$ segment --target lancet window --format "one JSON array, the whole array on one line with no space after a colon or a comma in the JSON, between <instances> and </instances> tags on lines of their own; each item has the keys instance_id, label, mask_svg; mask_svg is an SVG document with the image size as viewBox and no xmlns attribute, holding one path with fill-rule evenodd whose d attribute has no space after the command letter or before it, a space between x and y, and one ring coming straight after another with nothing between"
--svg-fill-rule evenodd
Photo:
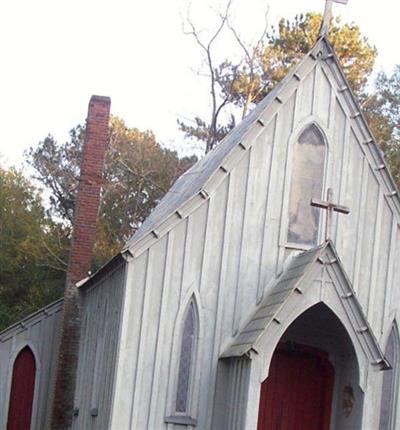
<instances>
[{"instance_id":1,"label":"lancet window","mask_svg":"<svg viewBox=\"0 0 400 430\"><path fill-rule=\"evenodd\" d=\"M294 145L293 152L292 174L290 187L289 202L289 214L287 241L294 244L311 246L317 244L321 211L310 205L311 198L321 198L324 184L324 177L326 154L326 145L324 137L318 128L313 123L305 128L298 138Z\"/></svg>"},{"instance_id":2,"label":"lancet window","mask_svg":"<svg viewBox=\"0 0 400 430\"><path fill-rule=\"evenodd\" d=\"M175 409L176 413L181 414L189 414L189 405L193 383L193 377L198 335L198 321L196 305L193 299L191 301L185 315L183 322L181 341L179 356L179 361L176 396Z\"/></svg>"}]
</instances>

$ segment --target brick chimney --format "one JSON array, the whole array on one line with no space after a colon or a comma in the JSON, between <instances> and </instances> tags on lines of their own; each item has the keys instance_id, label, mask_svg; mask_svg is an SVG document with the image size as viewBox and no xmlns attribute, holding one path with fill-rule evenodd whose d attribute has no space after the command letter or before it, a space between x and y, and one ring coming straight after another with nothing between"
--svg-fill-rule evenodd
<instances>
[{"instance_id":1,"label":"brick chimney","mask_svg":"<svg viewBox=\"0 0 400 430\"><path fill-rule=\"evenodd\" d=\"M110 103L109 97L92 96L89 104L78 192L75 210L72 241L71 246L64 295L64 301L62 329L57 368L51 423L51 429L67 429L71 427L73 414L75 385L79 351L81 312L80 296L76 283L87 276L90 269L93 249L95 241L96 227L99 209L101 188L103 180L103 174L105 155L108 144L108 131Z\"/></svg>"}]
</instances>

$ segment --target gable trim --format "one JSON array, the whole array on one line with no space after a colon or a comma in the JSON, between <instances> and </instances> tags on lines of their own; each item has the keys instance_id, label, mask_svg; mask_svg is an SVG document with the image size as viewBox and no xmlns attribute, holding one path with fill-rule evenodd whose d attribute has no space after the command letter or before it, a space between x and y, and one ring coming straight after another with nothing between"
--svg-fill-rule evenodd
<instances>
[{"instance_id":1,"label":"gable trim","mask_svg":"<svg viewBox=\"0 0 400 430\"><path fill-rule=\"evenodd\" d=\"M324 36L318 39L314 46L272 91L257 105L255 109L210 152L177 180L173 187L156 208L153 213L162 205L159 216L153 220L151 215L125 245L121 251L122 256L127 255L129 259L139 256L210 198L219 185L227 178L232 170L240 161L256 140L265 127L275 120L280 110L301 85L307 75L319 66L331 85L331 95L335 94L348 118L351 127L357 135L361 149L379 183L384 185L384 194L397 218L397 224L400 224L400 196L382 155L369 128L340 65L339 61L328 39ZM97 276L96 272L90 279ZM213 159L217 162L211 163Z\"/></svg>"},{"instance_id":2,"label":"gable trim","mask_svg":"<svg viewBox=\"0 0 400 430\"><path fill-rule=\"evenodd\" d=\"M313 51L318 52L318 41L312 49L299 63L295 65L282 81L278 84L236 128L243 127L242 135L237 138L235 143L205 181L199 187L196 193L174 209L170 208L172 212L135 241L135 234L125 245L122 252L130 251L135 257L141 254L182 219L186 217L200 205L203 199L208 199L218 186L243 157L246 151L250 149L258 136L270 122L274 120L275 116L301 84L303 78L317 66L316 53L312 59ZM231 131L214 150L205 157L212 157L220 147L227 143L234 136ZM246 119L250 123L246 125ZM194 169L198 164L193 165Z\"/></svg>"},{"instance_id":3,"label":"gable trim","mask_svg":"<svg viewBox=\"0 0 400 430\"><path fill-rule=\"evenodd\" d=\"M378 181L384 185L386 197L393 201L396 213L400 216L400 196L383 156L370 130L348 82L341 68L340 63L330 43L326 37L321 37L313 47L274 90L269 94L249 116L251 120L245 129L242 135L222 159L219 164L199 188L196 194L189 198L175 209L149 231L135 241L134 235L121 252L129 250L134 256L138 256L178 223L180 219L185 218L199 206L203 200L208 199L218 186L252 146L257 137L275 116L301 84L303 78L319 64L324 74L331 84L333 91L349 118L352 128L356 133L361 149L365 155ZM231 132L219 145L223 145L230 137ZM329 76L330 74L336 82L335 86ZM211 158L215 151L210 151ZM328 74L326 69L331 70Z\"/></svg>"},{"instance_id":4,"label":"gable trim","mask_svg":"<svg viewBox=\"0 0 400 430\"><path fill-rule=\"evenodd\" d=\"M363 135L361 142L366 149L362 150L366 154L367 152L371 155L367 158L373 170L376 166L382 166L378 171L383 182L387 190L387 194L391 195L394 198L397 214L400 215L400 198L399 191L389 170L385 160L367 123L365 116L360 108L359 104L340 65L340 62L332 46L327 38L323 36L320 40L324 42L326 48L330 54L323 58L325 66L330 70L337 83L336 88L338 99L344 99L350 114L350 118L355 130L360 129ZM370 157L375 161L375 166L371 163Z\"/></svg>"}]
</instances>

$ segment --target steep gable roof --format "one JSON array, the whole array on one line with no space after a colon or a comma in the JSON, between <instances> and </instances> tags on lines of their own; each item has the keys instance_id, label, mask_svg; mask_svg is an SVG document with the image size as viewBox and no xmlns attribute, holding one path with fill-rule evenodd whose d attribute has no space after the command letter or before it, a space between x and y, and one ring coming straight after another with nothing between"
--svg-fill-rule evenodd
<instances>
[{"instance_id":1,"label":"steep gable roof","mask_svg":"<svg viewBox=\"0 0 400 430\"><path fill-rule=\"evenodd\" d=\"M363 150L370 165L382 185L400 224L400 197L394 181L388 169L381 151L376 143L358 103L342 70L338 59L333 48L326 37L321 37L299 63L292 68L285 77L214 149L201 159L179 178L132 237L125 243L120 255L133 257L137 256L148 248L204 202L218 185L230 172L256 140L256 138L273 118L301 83L303 78L320 62L329 72L338 95L352 123L352 126L360 131ZM108 263L88 279L90 284L107 269Z\"/></svg>"},{"instance_id":2,"label":"steep gable roof","mask_svg":"<svg viewBox=\"0 0 400 430\"><path fill-rule=\"evenodd\" d=\"M351 325L358 338L363 345L371 363L375 365L379 365L383 368L387 368L388 364L375 337L339 258L334 246L330 240L319 246L295 256L287 267L276 281L270 292L264 299L230 345L221 356L223 358L247 355L252 350L257 350L257 344L263 335L274 322L280 324L280 318L284 315L286 305L292 300L304 293L304 288L313 288L314 283L306 282L307 275L311 273L317 264L328 265L335 268L340 275L341 281L332 284L342 305L351 317Z\"/></svg>"},{"instance_id":3,"label":"steep gable roof","mask_svg":"<svg viewBox=\"0 0 400 430\"><path fill-rule=\"evenodd\" d=\"M326 37L322 37L297 65L292 68L286 76L216 147L181 176L136 232L126 243L122 251L129 251L134 253L148 246L152 241L157 239L172 226L188 213L188 203L197 198L200 202L209 197L208 186L217 175L225 175L229 173L230 158L238 158L233 156L233 152L237 150L246 150L254 143L247 137L261 133L261 129L286 100L289 86L298 86L302 78L302 73L310 59L314 64L318 61L322 61L331 69L338 86L337 91L341 93L348 106L351 120L357 123L361 128L366 149L372 154L370 162L374 163L373 168L379 171L381 178L386 185L387 197L393 197L398 214L400 215L400 201L399 194L381 153L369 128L359 105L341 68L340 63L331 45Z\"/></svg>"},{"instance_id":4,"label":"steep gable roof","mask_svg":"<svg viewBox=\"0 0 400 430\"><path fill-rule=\"evenodd\" d=\"M124 250L132 247L145 235L158 227L162 221L175 212L186 202L197 194L201 193L204 186L215 172L217 170L223 166L223 162L232 150L239 145L243 138L257 121L261 121L260 116L264 111L274 100L281 89L292 77L292 73L288 74L235 128L231 130L225 138L215 147L182 175L177 180L171 188L133 236L129 239L125 245Z\"/></svg>"}]
</instances>

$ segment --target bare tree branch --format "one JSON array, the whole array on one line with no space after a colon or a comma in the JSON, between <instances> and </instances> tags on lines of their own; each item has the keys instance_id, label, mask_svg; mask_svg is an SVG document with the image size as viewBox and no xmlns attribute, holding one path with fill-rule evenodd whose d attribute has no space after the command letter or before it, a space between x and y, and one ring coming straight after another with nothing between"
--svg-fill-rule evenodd
<instances>
[{"instance_id":1,"label":"bare tree branch","mask_svg":"<svg viewBox=\"0 0 400 430\"><path fill-rule=\"evenodd\" d=\"M144 175L134 170L126 163L121 159L118 159L119 163L128 171L139 178L143 181L146 181L150 183L156 188L165 193L168 191L151 179L149 177L150 175L155 173L154 171L150 171L146 174Z\"/></svg>"},{"instance_id":2,"label":"bare tree branch","mask_svg":"<svg viewBox=\"0 0 400 430\"><path fill-rule=\"evenodd\" d=\"M188 8L186 21L190 29L189 31L183 30L184 34L192 36L198 45L204 52L209 73L210 83L211 105L211 111L208 136L206 142L206 146L205 153L209 152L214 147L217 142L217 131L218 117L223 107L227 104L227 100L223 100L221 104L218 106L217 97L217 90L216 86L217 82L216 72L212 50L213 45L227 23L230 9L232 4L232 0L229 0L226 5L224 12L218 16L221 18L219 24L208 40L204 42L201 39L198 30L191 19L190 14L190 8Z\"/></svg>"},{"instance_id":3,"label":"bare tree branch","mask_svg":"<svg viewBox=\"0 0 400 430\"><path fill-rule=\"evenodd\" d=\"M66 271L67 265L67 263L55 254L51 248L50 248L42 236L42 243L45 248L50 255L64 267L64 269L57 269ZM49 265L47 266L55 268L53 266L49 264Z\"/></svg>"},{"instance_id":4,"label":"bare tree branch","mask_svg":"<svg viewBox=\"0 0 400 430\"><path fill-rule=\"evenodd\" d=\"M256 75L255 72L257 58L262 48L264 40L267 34L268 24L268 19L269 7L267 7L264 18L264 24L262 32L256 43L252 49L251 47L251 52L242 39L237 31L231 23L227 19L227 25L244 54L249 71L248 76L249 76L250 86L243 105L242 116L243 119L246 115L251 103L254 101L259 94L261 90L256 91L255 80Z\"/></svg>"}]
</instances>

